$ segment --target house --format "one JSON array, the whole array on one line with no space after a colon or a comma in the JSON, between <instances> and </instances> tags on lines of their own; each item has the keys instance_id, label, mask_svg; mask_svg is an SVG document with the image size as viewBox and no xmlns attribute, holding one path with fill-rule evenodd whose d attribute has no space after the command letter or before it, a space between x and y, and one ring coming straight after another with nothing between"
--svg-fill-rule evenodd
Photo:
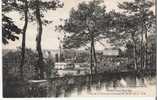
<instances>
[{"instance_id":1,"label":"house","mask_svg":"<svg viewBox=\"0 0 157 100\"><path fill-rule=\"evenodd\" d=\"M118 56L119 54L119 50L113 49L104 49L102 52L104 56Z\"/></svg>"},{"instance_id":2,"label":"house","mask_svg":"<svg viewBox=\"0 0 157 100\"><path fill-rule=\"evenodd\" d=\"M57 62L56 64L55 62L55 69L60 70L69 69L73 69L74 67L74 65L70 63L61 62Z\"/></svg>"},{"instance_id":3,"label":"house","mask_svg":"<svg viewBox=\"0 0 157 100\"><path fill-rule=\"evenodd\" d=\"M80 63L75 63L71 64L73 63L57 62L59 63L55 63L55 68L57 71L57 75L60 77L67 76L65 75L70 75L74 76L83 75L90 74L90 67L86 66L83 66L86 64Z\"/></svg>"}]
</instances>

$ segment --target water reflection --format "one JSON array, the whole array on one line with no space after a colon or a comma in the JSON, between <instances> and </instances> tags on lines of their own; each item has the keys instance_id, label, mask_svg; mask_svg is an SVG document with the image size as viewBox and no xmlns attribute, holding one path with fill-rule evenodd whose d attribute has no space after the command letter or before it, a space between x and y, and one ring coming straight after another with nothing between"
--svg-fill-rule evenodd
<instances>
[{"instance_id":1,"label":"water reflection","mask_svg":"<svg viewBox=\"0 0 157 100\"><path fill-rule=\"evenodd\" d=\"M151 94L152 94L156 91L154 90L152 91L154 88L156 80L155 75L137 75L134 73L106 73L104 74L100 74L92 76L91 75L81 76L70 76L66 77L49 79L47 83L47 81L43 83L24 84L24 85L18 84L20 83L13 84L10 82L4 82L3 90L4 96L5 97L62 97L81 96L87 93L86 97L87 96L94 91L95 92L107 92L112 90L130 88L128 89L133 89L137 88L141 90L139 91L143 91L143 89L147 88L148 85L151 86ZM148 88L148 91L146 89L145 92L146 92L150 91L149 90Z\"/></svg>"},{"instance_id":2,"label":"water reflection","mask_svg":"<svg viewBox=\"0 0 157 100\"><path fill-rule=\"evenodd\" d=\"M139 87L145 87L148 82L154 78L155 77L148 77L133 75L135 74L129 75L131 74L125 75L126 74L122 75L123 74L119 75L115 74L116 75L106 75L100 74L102 75L92 76L88 75L86 76L68 77L55 79L51 79L50 84L49 92L48 92L50 97L65 97L76 96L81 95L82 92L89 93L92 91L94 91L109 90L111 88L115 89L118 88L124 88L128 87L132 88Z\"/></svg>"}]
</instances>

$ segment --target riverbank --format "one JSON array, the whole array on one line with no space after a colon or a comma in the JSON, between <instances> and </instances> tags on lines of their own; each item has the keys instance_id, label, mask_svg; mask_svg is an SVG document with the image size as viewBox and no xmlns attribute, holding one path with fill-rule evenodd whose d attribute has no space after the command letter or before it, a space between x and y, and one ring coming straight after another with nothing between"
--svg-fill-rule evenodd
<instances>
[{"instance_id":1,"label":"riverbank","mask_svg":"<svg viewBox=\"0 0 157 100\"><path fill-rule=\"evenodd\" d=\"M113 96L111 97L116 96L155 96L156 94L156 86L154 85L150 85L145 87L140 87L130 88L132 87L128 88L129 87L125 88L111 88L107 90L104 88L103 88L100 90L91 89L93 90L90 92L85 90L78 95L79 94L75 93L71 94L72 97L77 97L77 96L81 97L79 96L84 97L89 97L93 96L91 97L95 96L98 97L98 96L102 97L103 96Z\"/></svg>"}]
</instances>

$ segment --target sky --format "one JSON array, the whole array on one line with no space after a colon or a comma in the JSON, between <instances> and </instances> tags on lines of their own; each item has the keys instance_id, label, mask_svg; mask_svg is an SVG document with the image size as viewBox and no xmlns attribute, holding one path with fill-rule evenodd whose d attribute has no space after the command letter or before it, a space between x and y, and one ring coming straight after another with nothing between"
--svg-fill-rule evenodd
<instances>
[{"instance_id":1,"label":"sky","mask_svg":"<svg viewBox=\"0 0 157 100\"><path fill-rule=\"evenodd\" d=\"M92 0L63 0L64 4L64 6L63 8L59 8L55 10L49 11L46 13L45 14L45 19L48 19L53 21L52 23L46 26L43 26L43 32L41 46L42 44L42 49L58 49L59 45L58 37L61 37L62 39L63 33L55 32L55 25L58 25L62 23L60 20L62 18L68 18L71 8L77 8L78 4L84 1L88 2ZM26 35L26 47L28 48L35 49L36 47L36 43L35 39L36 39L37 28L36 23L29 23ZM104 3L106 6L107 7L106 10L109 11L113 9L116 9L116 11L120 11L119 10L117 7L118 2L120 3L124 1L133 1L131 0L104 0ZM24 24L24 21L20 21L20 17L22 16L16 12L13 12L8 14L8 16L10 16L12 18L16 25L22 28ZM15 42L10 41L10 43L6 45L2 45L3 49L15 49L20 46L21 46L21 36L20 34L20 39L15 41ZM98 43L96 43L96 48L97 50L101 50L105 48L104 47ZM106 48L110 48L111 47L110 44L109 44L104 41L103 41L106 46Z\"/></svg>"}]
</instances>

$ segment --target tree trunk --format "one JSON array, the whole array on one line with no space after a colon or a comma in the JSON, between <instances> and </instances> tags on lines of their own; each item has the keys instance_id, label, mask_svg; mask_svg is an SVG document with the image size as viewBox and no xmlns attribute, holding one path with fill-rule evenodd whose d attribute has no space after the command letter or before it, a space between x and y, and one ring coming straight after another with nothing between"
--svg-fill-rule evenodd
<instances>
[{"instance_id":1,"label":"tree trunk","mask_svg":"<svg viewBox=\"0 0 157 100\"><path fill-rule=\"evenodd\" d=\"M36 12L37 26L37 30L36 43L36 47L38 54L39 58L38 59L39 75L39 78L42 79L44 78L44 71L43 66L44 68L43 64L44 66L43 57L41 45L41 40L43 28L42 30L42 24L40 10L39 0L36 0Z\"/></svg>"},{"instance_id":2,"label":"tree trunk","mask_svg":"<svg viewBox=\"0 0 157 100\"><path fill-rule=\"evenodd\" d=\"M92 47L93 45L93 41L91 41L91 42L90 55L90 63L91 75L93 74L93 51Z\"/></svg>"},{"instance_id":3,"label":"tree trunk","mask_svg":"<svg viewBox=\"0 0 157 100\"><path fill-rule=\"evenodd\" d=\"M23 76L23 68L25 57L25 45L26 35L26 31L28 23L28 1L26 0L24 1L25 5L24 12L25 21L23 29L22 38L22 47L21 58L22 56L21 60L20 69L21 75L21 79L25 78Z\"/></svg>"},{"instance_id":4,"label":"tree trunk","mask_svg":"<svg viewBox=\"0 0 157 100\"><path fill-rule=\"evenodd\" d=\"M145 42L145 68L147 68L148 62L148 51L147 53L148 49L148 39L147 30L145 33L146 44Z\"/></svg>"},{"instance_id":5,"label":"tree trunk","mask_svg":"<svg viewBox=\"0 0 157 100\"><path fill-rule=\"evenodd\" d=\"M137 52L137 47L135 42L135 48L134 46L135 52L135 61L136 71L138 68L138 63L137 59L138 61Z\"/></svg>"},{"instance_id":6,"label":"tree trunk","mask_svg":"<svg viewBox=\"0 0 157 100\"><path fill-rule=\"evenodd\" d=\"M155 17L156 21L155 25L156 27L155 28L157 33L157 9L156 11L155 9L155 11L156 19ZM156 49L154 54L155 58L155 63L153 63L153 65L157 65L157 61L156 57L157 49ZM155 0L155 8L156 10L157 8L157 0ZM155 43L157 43L157 39L155 39ZM157 34L155 35L157 38ZM157 44L155 45L156 47L157 45Z\"/></svg>"},{"instance_id":7,"label":"tree trunk","mask_svg":"<svg viewBox=\"0 0 157 100\"><path fill-rule=\"evenodd\" d=\"M143 31L141 37L142 37L141 42L141 49L140 53L141 63L141 69L145 68L144 67L144 54L143 50L144 52L143 47Z\"/></svg>"},{"instance_id":8,"label":"tree trunk","mask_svg":"<svg viewBox=\"0 0 157 100\"><path fill-rule=\"evenodd\" d=\"M95 74L97 74L97 62L96 53L94 41L94 36L92 39L93 43L92 44L93 51L94 63L95 65L94 66Z\"/></svg>"},{"instance_id":9,"label":"tree trunk","mask_svg":"<svg viewBox=\"0 0 157 100\"><path fill-rule=\"evenodd\" d=\"M133 46L133 59L134 65L134 69L137 70L137 62L136 49L136 39L135 41L134 36L135 38L134 33L132 33Z\"/></svg>"},{"instance_id":10,"label":"tree trunk","mask_svg":"<svg viewBox=\"0 0 157 100\"><path fill-rule=\"evenodd\" d=\"M144 45L143 41L144 29L144 23L145 13L144 15L145 11L145 8L143 7L140 9L142 10L141 19L141 54L140 52L141 60L141 67L143 70L145 66L144 61L145 63L145 58ZM145 0L143 0L143 4L145 4Z\"/></svg>"},{"instance_id":11,"label":"tree trunk","mask_svg":"<svg viewBox=\"0 0 157 100\"><path fill-rule=\"evenodd\" d=\"M136 44L134 44L134 59L133 57L134 61L134 67L136 71L137 69L137 63L136 50Z\"/></svg>"},{"instance_id":12,"label":"tree trunk","mask_svg":"<svg viewBox=\"0 0 157 100\"><path fill-rule=\"evenodd\" d=\"M144 24L143 22L144 20L143 21L144 17L143 19L144 15L142 15L141 20L141 47L140 54L140 58L141 62L140 60L141 64L141 69L143 69L144 65L143 66L144 57L143 59L144 56L143 52L144 54L143 49L143 38L144 28Z\"/></svg>"},{"instance_id":13,"label":"tree trunk","mask_svg":"<svg viewBox=\"0 0 157 100\"><path fill-rule=\"evenodd\" d=\"M145 69L147 65L147 29L145 25L145 20L144 20L146 15L145 14L145 0L143 0L144 5L142 9L143 10L142 19L142 32L144 36L145 34L146 43L144 44L143 42L143 50L144 48L143 53L143 57L142 55L143 61L143 69Z\"/></svg>"}]
</instances>

